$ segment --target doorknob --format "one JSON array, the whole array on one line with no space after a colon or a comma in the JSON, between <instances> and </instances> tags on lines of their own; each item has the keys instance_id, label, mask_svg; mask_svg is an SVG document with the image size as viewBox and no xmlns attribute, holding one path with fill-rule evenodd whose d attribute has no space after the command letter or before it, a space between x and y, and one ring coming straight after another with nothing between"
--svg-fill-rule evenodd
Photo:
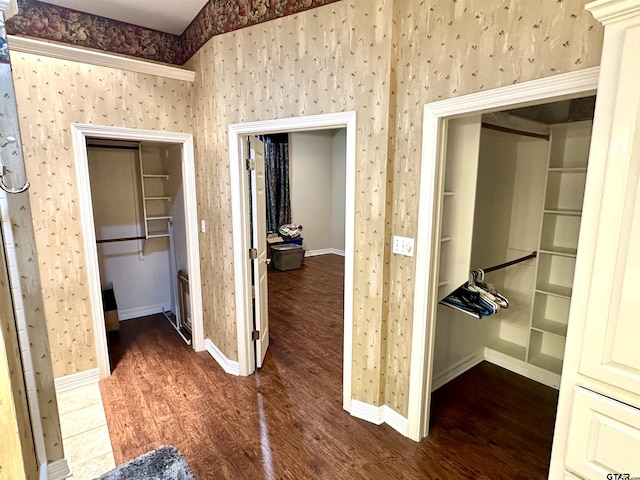
<instances>
[{"instance_id":1,"label":"doorknob","mask_svg":"<svg viewBox=\"0 0 640 480\"><path fill-rule=\"evenodd\" d=\"M260 261L267 264L268 266L271 262L271 259L261 259Z\"/></svg>"}]
</instances>

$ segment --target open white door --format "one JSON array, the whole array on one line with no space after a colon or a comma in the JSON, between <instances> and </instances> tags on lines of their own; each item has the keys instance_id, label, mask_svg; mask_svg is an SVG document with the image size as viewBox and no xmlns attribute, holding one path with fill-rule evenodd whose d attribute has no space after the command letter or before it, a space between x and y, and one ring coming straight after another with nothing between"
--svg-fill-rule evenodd
<instances>
[{"instance_id":1,"label":"open white door","mask_svg":"<svg viewBox=\"0 0 640 480\"><path fill-rule=\"evenodd\" d=\"M258 338L255 341L256 365L257 369L262 366L269 344L268 300L267 269L268 265L266 243L266 211L265 178L264 143L256 137L249 137L249 157L252 161L251 171L251 210L252 234L251 243L257 257L253 261L254 313L254 323Z\"/></svg>"}]
</instances>

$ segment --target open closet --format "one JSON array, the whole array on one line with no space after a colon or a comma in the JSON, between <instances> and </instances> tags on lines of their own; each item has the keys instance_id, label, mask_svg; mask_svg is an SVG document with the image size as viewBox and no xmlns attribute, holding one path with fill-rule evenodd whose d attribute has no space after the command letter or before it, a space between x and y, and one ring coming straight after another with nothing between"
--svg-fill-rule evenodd
<instances>
[{"instance_id":1,"label":"open closet","mask_svg":"<svg viewBox=\"0 0 640 480\"><path fill-rule=\"evenodd\" d=\"M145 142L113 141L102 139L87 139L88 165L101 285L108 331L118 330L118 322L162 312L187 343L191 343L191 325L189 316L180 312L179 306L186 303L180 299L180 292L188 292L188 266L182 168L182 145Z\"/></svg>"},{"instance_id":2,"label":"open closet","mask_svg":"<svg viewBox=\"0 0 640 480\"><path fill-rule=\"evenodd\" d=\"M594 99L590 97L509 111L449 120L445 168L440 205L439 283L433 370L433 390L480 361L485 360L549 386L559 388L569 313L590 142ZM484 269L484 280L508 300L508 307L477 319L463 310L444 305L441 301L470 279L470 272Z\"/></svg>"}]
</instances>

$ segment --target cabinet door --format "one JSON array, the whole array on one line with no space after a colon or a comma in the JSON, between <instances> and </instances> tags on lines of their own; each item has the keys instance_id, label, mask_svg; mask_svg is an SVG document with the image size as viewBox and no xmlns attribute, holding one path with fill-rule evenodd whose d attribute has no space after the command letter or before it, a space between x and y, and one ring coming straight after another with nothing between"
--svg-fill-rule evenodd
<instances>
[{"instance_id":1,"label":"cabinet door","mask_svg":"<svg viewBox=\"0 0 640 480\"><path fill-rule=\"evenodd\" d=\"M640 409L636 409L585 389L577 387L574 392L569 431L569 438L564 465L585 478L597 480L609 478L632 478L640 475Z\"/></svg>"},{"instance_id":2,"label":"cabinet door","mask_svg":"<svg viewBox=\"0 0 640 480\"><path fill-rule=\"evenodd\" d=\"M594 259L588 292L580 292L586 307L584 311L584 339L579 370L583 374L640 396L640 357L638 350L640 335L640 247L640 194L639 189L640 167L640 112L636 107L616 108L616 113L611 119L611 129L608 138L603 138L607 129L603 122L601 130L597 117L593 134L600 137L598 144L593 143L590 163L605 161L604 179L588 178L585 205L595 199L601 199L598 216L583 217L583 222L596 222L586 226L594 240L584 251L579 250L578 255ZM626 32L633 47L624 51L617 92L625 92L624 105L635 106L640 105L640 91L637 87L638 66L636 48L640 41L640 26Z\"/></svg>"}]
</instances>

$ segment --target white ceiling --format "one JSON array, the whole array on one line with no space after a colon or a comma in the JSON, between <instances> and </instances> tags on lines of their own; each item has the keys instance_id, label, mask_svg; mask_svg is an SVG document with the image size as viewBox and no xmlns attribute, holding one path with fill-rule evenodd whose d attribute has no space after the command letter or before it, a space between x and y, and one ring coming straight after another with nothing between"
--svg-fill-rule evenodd
<instances>
[{"instance_id":1,"label":"white ceiling","mask_svg":"<svg viewBox=\"0 0 640 480\"><path fill-rule=\"evenodd\" d=\"M47 3L72 9L148 28L178 35L182 33L195 17L208 0L95 0L91 1L85 0L42 0Z\"/></svg>"}]
</instances>

